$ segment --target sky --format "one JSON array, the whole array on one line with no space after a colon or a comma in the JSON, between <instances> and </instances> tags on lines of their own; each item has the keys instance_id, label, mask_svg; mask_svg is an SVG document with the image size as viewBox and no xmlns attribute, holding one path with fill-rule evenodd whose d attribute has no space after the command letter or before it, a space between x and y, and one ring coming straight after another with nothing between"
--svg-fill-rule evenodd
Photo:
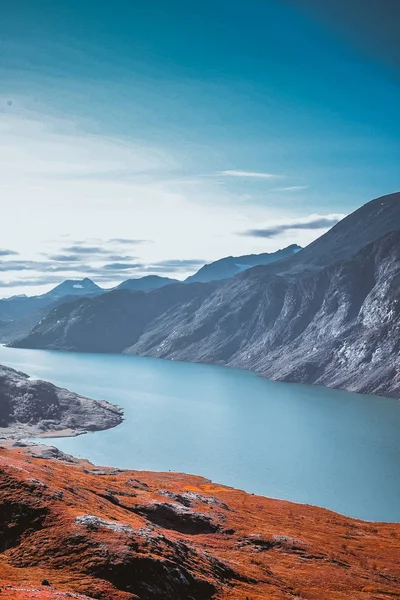
<instances>
[{"instance_id":1,"label":"sky","mask_svg":"<svg viewBox=\"0 0 400 600\"><path fill-rule=\"evenodd\" d=\"M322 3L315 0L168 0L0 0L0 194L2 210L0 248L0 297L42 293L67 278L89 277L106 288L129 278L153 273L183 279L205 263L225 256L274 251L293 243L304 246L368 200L400 189L400 45L395 25L400 9L393 0L326 0Z\"/></svg>"}]
</instances>

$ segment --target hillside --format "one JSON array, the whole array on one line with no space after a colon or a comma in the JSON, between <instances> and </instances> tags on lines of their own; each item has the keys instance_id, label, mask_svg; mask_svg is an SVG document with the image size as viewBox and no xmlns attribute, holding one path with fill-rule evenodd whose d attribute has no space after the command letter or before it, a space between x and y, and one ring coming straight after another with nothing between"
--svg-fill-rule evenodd
<instances>
[{"instance_id":1,"label":"hillside","mask_svg":"<svg viewBox=\"0 0 400 600\"><path fill-rule=\"evenodd\" d=\"M0 565L1 597L14 600L71 598L113 600L284 600L299 598L314 600L357 600L394 598L400 594L400 524L369 523L347 518L323 509L255 496L190 475L128 471L100 467L39 448L11 450L0 447L0 530L1 536Z\"/></svg>"},{"instance_id":2,"label":"hillside","mask_svg":"<svg viewBox=\"0 0 400 600\"><path fill-rule=\"evenodd\" d=\"M157 320L135 344L125 352L182 360L218 363L257 371L272 379L310 383L375 394L400 397L400 232L394 232L369 245L352 258L314 273L298 274L283 277L274 274L263 278L254 270L236 278L209 296L194 315L183 315L177 310Z\"/></svg>"}]
</instances>

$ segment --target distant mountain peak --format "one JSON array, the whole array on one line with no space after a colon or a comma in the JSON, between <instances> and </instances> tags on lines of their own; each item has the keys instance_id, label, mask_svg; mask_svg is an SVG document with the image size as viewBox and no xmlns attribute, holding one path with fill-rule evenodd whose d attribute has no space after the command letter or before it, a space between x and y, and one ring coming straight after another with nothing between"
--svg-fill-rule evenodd
<instances>
[{"instance_id":1,"label":"distant mountain peak","mask_svg":"<svg viewBox=\"0 0 400 600\"><path fill-rule=\"evenodd\" d=\"M54 288L42 296L43 297L52 298L56 299L64 296L75 295L83 295L95 293L102 291L102 289L90 279L86 277L80 280L76 280L72 279L66 280L58 285Z\"/></svg>"}]
</instances>

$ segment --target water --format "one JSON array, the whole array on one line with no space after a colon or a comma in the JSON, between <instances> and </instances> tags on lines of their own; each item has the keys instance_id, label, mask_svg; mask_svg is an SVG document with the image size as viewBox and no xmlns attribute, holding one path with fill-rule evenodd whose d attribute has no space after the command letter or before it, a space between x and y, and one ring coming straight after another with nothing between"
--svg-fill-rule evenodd
<instances>
[{"instance_id":1,"label":"water","mask_svg":"<svg viewBox=\"0 0 400 600\"><path fill-rule=\"evenodd\" d=\"M262 495L322 506L345 514L369 520L400 521L400 403L392 400L313 387L267 381L249 372L213 366L172 362L155 359L120 355L82 354L1 348L0 363L22 370L35 378L42 378L93 398L108 400L124 408L125 422L115 429L83 435L76 438L49 439L48 443L76 456L85 457L97 464L144 470L177 471L202 475L216 481Z\"/></svg>"}]
</instances>

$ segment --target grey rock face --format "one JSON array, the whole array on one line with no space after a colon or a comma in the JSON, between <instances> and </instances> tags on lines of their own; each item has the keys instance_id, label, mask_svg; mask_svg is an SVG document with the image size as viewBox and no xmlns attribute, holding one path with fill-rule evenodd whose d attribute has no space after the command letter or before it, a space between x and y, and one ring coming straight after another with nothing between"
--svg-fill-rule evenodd
<instances>
[{"instance_id":1,"label":"grey rock face","mask_svg":"<svg viewBox=\"0 0 400 600\"><path fill-rule=\"evenodd\" d=\"M44 381L29 379L28 375L0 365L0 437L7 438L13 438L38 435L48 432L64 430L69 430L70 434L77 434L89 430L95 431L113 427L122 422L122 410L105 401L96 401L73 393Z\"/></svg>"},{"instance_id":2,"label":"grey rock face","mask_svg":"<svg viewBox=\"0 0 400 600\"><path fill-rule=\"evenodd\" d=\"M177 312L159 320L126 352L174 359L218 363L257 371L271 379L316 384L362 392L400 397L400 232L394 232L369 245L353 258L311 274L300 273L288 276L271 275L262 279L254 272L233 281L213 293L190 318L184 318Z\"/></svg>"}]
</instances>

